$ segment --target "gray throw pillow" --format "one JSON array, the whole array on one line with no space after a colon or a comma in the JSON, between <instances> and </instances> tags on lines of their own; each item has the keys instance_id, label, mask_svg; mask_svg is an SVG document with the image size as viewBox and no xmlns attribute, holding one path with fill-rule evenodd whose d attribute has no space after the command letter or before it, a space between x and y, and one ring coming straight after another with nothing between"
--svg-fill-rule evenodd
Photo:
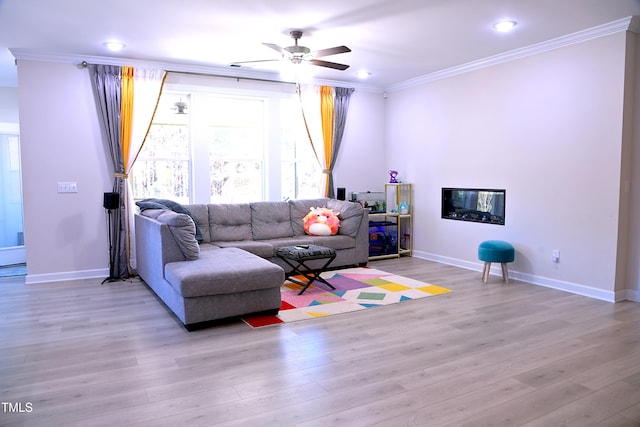
<instances>
[{"instance_id":1,"label":"gray throw pillow","mask_svg":"<svg viewBox=\"0 0 640 427\"><path fill-rule=\"evenodd\" d=\"M199 258L200 251L200 247L195 237L195 224L193 220L189 215L178 213L165 209L146 209L143 214L167 225L175 241L186 260L194 260Z\"/></svg>"},{"instance_id":2,"label":"gray throw pillow","mask_svg":"<svg viewBox=\"0 0 640 427\"><path fill-rule=\"evenodd\" d=\"M364 208L358 203L347 201L342 201L334 199L329 199L326 206L334 211L339 212L340 225L339 234L347 235L352 237L356 237L359 231L362 221L367 219L363 212Z\"/></svg>"},{"instance_id":3,"label":"gray throw pillow","mask_svg":"<svg viewBox=\"0 0 640 427\"><path fill-rule=\"evenodd\" d=\"M161 199L153 198L151 199L146 199L136 202L136 205L143 211L149 209L161 209L170 210L174 212L189 215L192 219L195 225L195 232L196 240L200 242L203 241L203 237L200 231L195 219L191 213L187 208L180 204L174 201L166 199Z\"/></svg>"}]
</instances>

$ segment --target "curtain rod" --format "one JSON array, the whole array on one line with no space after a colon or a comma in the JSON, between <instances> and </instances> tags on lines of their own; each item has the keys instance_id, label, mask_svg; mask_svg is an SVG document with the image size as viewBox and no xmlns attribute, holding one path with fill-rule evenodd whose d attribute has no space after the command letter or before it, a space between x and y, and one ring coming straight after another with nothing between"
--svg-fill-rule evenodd
<instances>
[{"instance_id":1,"label":"curtain rod","mask_svg":"<svg viewBox=\"0 0 640 427\"><path fill-rule=\"evenodd\" d=\"M168 73L172 73L190 75L208 77L214 77L227 78L234 79L238 81L243 80L248 80L253 81L274 83L289 84L297 85L297 82L290 82L278 80L253 77L236 76L219 74L199 72L189 71L182 71L166 69L164 70ZM91 64L86 61L82 61L80 65L83 69L91 65L97 65L95 64Z\"/></svg>"},{"instance_id":2,"label":"curtain rod","mask_svg":"<svg viewBox=\"0 0 640 427\"><path fill-rule=\"evenodd\" d=\"M184 74L189 75L209 77L216 77L236 79L237 81L244 80L275 83L288 84L296 85L298 83L278 80L269 79L253 77L247 77L226 75L206 73L199 72L179 71L165 70L169 73Z\"/></svg>"}]
</instances>

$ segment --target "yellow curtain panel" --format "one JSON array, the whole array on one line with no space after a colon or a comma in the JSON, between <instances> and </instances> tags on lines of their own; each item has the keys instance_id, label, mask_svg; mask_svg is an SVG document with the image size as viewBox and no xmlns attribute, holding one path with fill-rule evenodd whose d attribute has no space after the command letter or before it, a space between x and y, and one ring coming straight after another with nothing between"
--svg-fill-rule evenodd
<instances>
[{"instance_id":1,"label":"yellow curtain panel","mask_svg":"<svg viewBox=\"0 0 640 427\"><path fill-rule=\"evenodd\" d=\"M125 172L128 164L131 144L132 125L134 94L134 67L122 66L121 98L121 140L122 154Z\"/></svg>"},{"instance_id":2,"label":"yellow curtain panel","mask_svg":"<svg viewBox=\"0 0 640 427\"><path fill-rule=\"evenodd\" d=\"M329 175L331 172L330 167L333 150L334 106L333 88L329 86L321 86L320 89L321 111L321 118L324 148L324 168L323 172L324 178L324 196L327 197L329 193Z\"/></svg>"}]
</instances>

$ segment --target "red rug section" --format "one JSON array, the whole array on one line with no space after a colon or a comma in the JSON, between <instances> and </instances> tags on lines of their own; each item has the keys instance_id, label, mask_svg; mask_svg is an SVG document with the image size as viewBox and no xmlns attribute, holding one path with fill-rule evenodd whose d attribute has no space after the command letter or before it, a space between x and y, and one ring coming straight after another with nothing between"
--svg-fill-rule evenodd
<instances>
[{"instance_id":1,"label":"red rug section","mask_svg":"<svg viewBox=\"0 0 640 427\"><path fill-rule=\"evenodd\" d=\"M251 315L249 316L244 316L243 321L255 328L277 324L284 323L277 315ZM283 300L282 302L280 310L286 310L296 308L290 304Z\"/></svg>"}]
</instances>

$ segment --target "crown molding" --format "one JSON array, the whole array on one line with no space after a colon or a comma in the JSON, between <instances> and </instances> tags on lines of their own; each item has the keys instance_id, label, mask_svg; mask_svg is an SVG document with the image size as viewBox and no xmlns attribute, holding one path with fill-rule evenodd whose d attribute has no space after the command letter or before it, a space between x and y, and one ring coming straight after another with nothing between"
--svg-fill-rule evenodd
<instances>
[{"instance_id":1,"label":"crown molding","mask_svg":"<svg viewBox=\"0 0 640 427\"><path fill-rule=\"evenodd\" d=\"M629 29L628 30L637 34L640 34L640 16L633 16L629 25Z\"/></svg>"},{"instance_id":2,"label":"crown molding","mask_svg":"<svg viewBox=\"0 0 640 427\"><path fill-rule=\"evenodd\" d=\"M425 75L389 86L387 92L395 92L420 85L503 63L579 43L625 31L640 32L640 17L635 16L621 19L605 24L528 46L485 58Z\"/></svg>"},{"instance_id":3,"label":"crown molding","mask_svg":"<svg viewBox=\"0 0 640 427\"><path fill-rule=\"evenodd\" d=\"M261 80L282 83L296 83L282 78L278 72L262 71L232 67L210 66L141 60L121 57L108 57L55 53L16 48L9 48L10 52L18 60L24 60L74 64L80 68L84 68L83 63L91 63L108 65L129 66L141 68L153 68L166 70L167 72L186 73L243 79ZM312 79L301 83L324 85L339 87L350 87L363 92L383 93L382 88L349 82L318 79Z\"/></svg>"}]
</instances>

